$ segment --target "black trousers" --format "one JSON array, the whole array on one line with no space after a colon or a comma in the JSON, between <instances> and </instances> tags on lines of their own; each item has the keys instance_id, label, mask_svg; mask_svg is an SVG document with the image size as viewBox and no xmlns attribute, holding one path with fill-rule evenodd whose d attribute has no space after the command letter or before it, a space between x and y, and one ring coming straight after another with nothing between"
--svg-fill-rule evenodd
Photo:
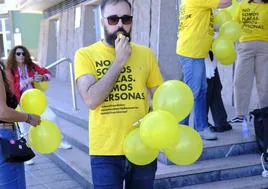
<instances>
[{"instance_id":1,"label":"black trousers","mask_svg":"<svg viewBox=\"0 0 268 189\"><path fill-rule=\"evenodd\" d=\"M223 103L221 94L222 88L222 86L217 68L216 68L215 72L215 76L210 79L207 79L207 86L208 84L207 93L207 113L208 113L210 108L212 116L215 125L216 127L220 127L223 126L227 124L227 114Z\"/></svg>"}]
</instances>

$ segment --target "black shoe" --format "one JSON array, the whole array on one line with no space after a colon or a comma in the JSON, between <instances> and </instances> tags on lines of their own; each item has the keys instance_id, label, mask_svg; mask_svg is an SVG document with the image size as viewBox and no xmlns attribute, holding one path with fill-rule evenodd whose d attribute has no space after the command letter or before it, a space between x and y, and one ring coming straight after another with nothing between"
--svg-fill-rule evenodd
<instances>
[{"instance_id":1,"label":"black shoe","mask_svg":"<svg viewBox=\"0 0 268 189\"><path fill-rule=\"evenodd\" d=\"M232 126L231 125L227 123L228 124L226 124L222 126L210 126L210 130L213 132L224 132L232 129Z\"/></svg>"},{"instance_id":2,"label":"black shoe","mask_svg":"<svg viewBox=\"0 0 268 189\"><path fill-rule=\"evenodd\" d=\"M208 127L215 127L213 125L208 122Z\"/></svg>"},{"instance_id":3,"label":"black shoe","mask_svg":"<svg viewBox=\"0 0 268 189\"><path fill-rule=\"evenodd\" d=\"M230 123L242 123L243 121L243 116L237 116L233 118L229 121L227 122Z\"/></svg>"}]
</instances>

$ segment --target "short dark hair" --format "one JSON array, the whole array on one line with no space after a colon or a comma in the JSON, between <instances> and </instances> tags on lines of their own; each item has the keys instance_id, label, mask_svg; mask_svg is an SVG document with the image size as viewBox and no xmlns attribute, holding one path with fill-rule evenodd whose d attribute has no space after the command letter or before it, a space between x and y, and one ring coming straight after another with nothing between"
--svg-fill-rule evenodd
<instances>
[{"instance_id":1,"label":"short dark hair","mask_svg":"<svg viewBox=\"0 0 268 189\"><path fill-rule=\"evenodd\" d=\"M116 4L120 2L124 2L128 4L130 8L130 11L132 7L130 2L127 0L102 0L100 5L101 7L101 11L103 15L103 13L104 9L107 4Z\"/></svg>"},{"instance_id":2,"label":"short dark hair","mask_svg":"<svg viewBox=\"0 0 268 189\"><path fill-rule=\"evenodd\" d=\"M262 0L263 3L268 3L268 0ZM249 0L248 3L251 3L255 0Z\"/></svg>"}]
</instances>

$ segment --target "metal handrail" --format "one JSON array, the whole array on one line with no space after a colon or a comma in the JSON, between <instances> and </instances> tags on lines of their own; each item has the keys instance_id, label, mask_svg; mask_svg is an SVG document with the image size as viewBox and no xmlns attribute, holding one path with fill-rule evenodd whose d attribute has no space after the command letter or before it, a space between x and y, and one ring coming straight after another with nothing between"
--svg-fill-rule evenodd
<instances>
[{"instance_id":1,"label":"metal handrail","mask_svg":"<svg viewBox=\"0 0 268 189\"><path fill-rule=\"evenodd\" d=\"M73 63L71 59L69 58L62 58L58 60L47 66L46 65L46 69L50 69L64 62L68 62L69 63L70 73L71 86L72 92L72 96L73 106L74 110L78 110L77 107L77 103L75 89L75 85L74 72Z\"/></svg>"}]
</instances>

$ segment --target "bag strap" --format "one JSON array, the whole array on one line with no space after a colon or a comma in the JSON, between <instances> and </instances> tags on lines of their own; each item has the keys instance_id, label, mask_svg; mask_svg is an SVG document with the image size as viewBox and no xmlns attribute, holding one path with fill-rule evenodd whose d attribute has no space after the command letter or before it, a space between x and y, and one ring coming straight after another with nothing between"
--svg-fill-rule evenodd
<instances>
[{"instance_id":1,"label":"bag strap","mask_svg":"<svg viewBox=\"0 0 268 189\"><path fill-rule=\"evenodd\" d=\"M21 131L19 124L16 122L15 123L15 128L17 128L18 133L21 139L22 137L23 139L24 135Z\"/></svg>"}]
</instances>

